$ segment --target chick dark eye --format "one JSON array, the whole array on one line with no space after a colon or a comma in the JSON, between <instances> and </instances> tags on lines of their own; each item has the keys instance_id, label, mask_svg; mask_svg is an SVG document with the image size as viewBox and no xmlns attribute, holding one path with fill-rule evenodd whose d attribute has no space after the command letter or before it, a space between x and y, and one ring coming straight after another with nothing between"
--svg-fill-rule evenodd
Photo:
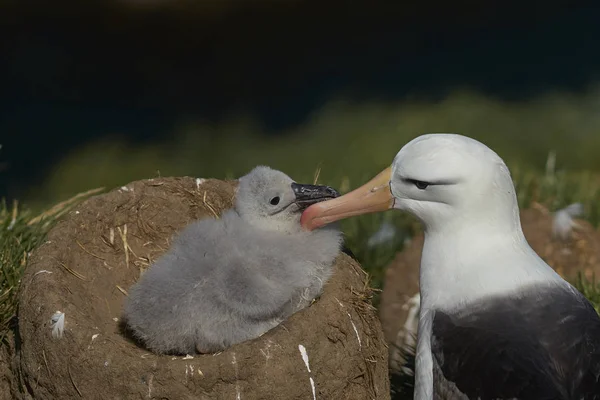
<instances>
[{"instance_id":1,"label":"chick dark eye","mask_svg":"<svg viewBox=\"0 0 600 400\"><path fill-rule=\"evenodd\" d=\"M279 197L275 197L271 199L270 202L271 205L278 205L280 201L280 198Z\"/></svg>"}]
</instances>

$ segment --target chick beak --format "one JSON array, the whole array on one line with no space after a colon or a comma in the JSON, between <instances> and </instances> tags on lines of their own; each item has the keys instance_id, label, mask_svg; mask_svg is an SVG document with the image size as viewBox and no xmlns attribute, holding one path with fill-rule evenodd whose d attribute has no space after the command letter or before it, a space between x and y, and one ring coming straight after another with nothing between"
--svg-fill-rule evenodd
<instances>
[{"instance_id":1,"label":"chick beak","mask_svg":"<svg viewBox=\"0 0 600 400\"><path fill-rule=\"evenodd\" d=\"M310 206L320 202L339 197L339 193L334 189L328 186L305 184L299 184L295 182L291 184L296 199L295 202L298 206L301 212Z\"/></svg>"},{"instance_id":2,"label":"chick beak","mask_svg":"<svg viewBox=\"0 0 600 400\"><path fill-rule=\"evenodd\" d=\"M350 217L364 214L384 211L393 208L394 204L394 198L390 189L391 167L388 167L371 180L362 186L342 196L313 205L307 208L303 213L301 219L301 224L304 229L309 230L313 230L335 221Z\"/></svg>"}]
</instances>

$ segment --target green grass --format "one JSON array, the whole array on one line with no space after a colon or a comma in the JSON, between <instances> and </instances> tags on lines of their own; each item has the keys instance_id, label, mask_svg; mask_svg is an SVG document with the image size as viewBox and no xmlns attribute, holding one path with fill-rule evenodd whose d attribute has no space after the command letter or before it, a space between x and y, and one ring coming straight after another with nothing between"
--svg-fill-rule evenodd
<instances>
[{"instance_id":1,"label":"green grass","mask_svg":"<svg viewBox=\"0 0 600 400\"><path fill-rule=\"evenodd\" d=\"M600 282L596 281L595 276L590 280L586 279L580 271L577 279L573 284L592 304L597 312L600 314Z\"/></svg>"},{"instance_id":2,"label":"green grass","mask_svg":"<svg viewBox=\"0 0 600 400\"><path fill-rule=\"evenodd\" d=\"M3 201L0 207L0 264L1 268L0 275L0 341L4 342L6 333L10 327L14 316L16 305L16 297L22 273L26 264L29 252L38 245L51 225L39 223L29 224L33 217L30 212L26 211L19 212L18 203L14 202L11 208Z\"/></svg>"},{"instance_id":3,"label":"green grass","mask_svg":"<svg viewBox=\"0 0 600 400\"><path fill-rule=\"evenodd\" d=\"M91 195L99 192L104 189L94 189L77 195L66 201L59 203L48 210L38 215L33 214L31 210L19 208L18 202L14 201L9 207L4 200L0 204L0 344L5 344L6 335L13 325L16 310L18 289L22 275L31 251L37 246L42 243L46 235L58 219L82 200Z\"/></svg>"}]
</instances>

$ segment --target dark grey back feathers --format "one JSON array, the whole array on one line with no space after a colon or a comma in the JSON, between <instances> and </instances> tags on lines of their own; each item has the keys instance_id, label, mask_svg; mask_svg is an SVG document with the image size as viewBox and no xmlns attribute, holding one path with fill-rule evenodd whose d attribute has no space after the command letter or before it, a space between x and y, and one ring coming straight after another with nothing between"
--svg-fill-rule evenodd
<instances>
[{"instance_id":1,"label":"dark grey back feathers","mask_svg":"<svg viewBox=\"0 0 600 400\"><path fill-rule=\"evenodd\" d=\"M437 392L450 392L454 385L462 395L456 398L489 400L494 399L533 399L600 400L600 319L590 303L579 293L566 287L552 284L548 286L533 286L517 296L497 297L468 306L468 311L448 314L441 311L436 311L433 324L432 351L437 374L434 378Z\"/></svg>"}]
</instances>

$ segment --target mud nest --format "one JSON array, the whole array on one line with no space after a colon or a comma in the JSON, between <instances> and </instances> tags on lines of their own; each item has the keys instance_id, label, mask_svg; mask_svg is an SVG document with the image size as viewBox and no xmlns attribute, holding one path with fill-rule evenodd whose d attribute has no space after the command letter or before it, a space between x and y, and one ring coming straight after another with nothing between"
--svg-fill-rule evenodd
<instances>
[{"instance_id":1,"label":"mud nest","mask_svg":"<svg viewBox=\"0 0 600 400\"><path fill-rule=\"evenodd\" d=\"M388 352L376 311L369 303L371 293L366 284L366 275L357 263L343 253L337 258L333 275L320 299L259 338L236 345L217 355L157 356L138 346L122 334L119 321L123 303L128 289L148 266L167 249L174 233L193 220L205 217L217 217L225 209L231 207L235 192L236 181L201 180L190 178L163 178L135 182L112 192L89 199L59 222L48 235L47 242L34 251L22 282L19 298L17 346L12 369L14 374L13 395L18 398L61 399L79 398L98 399L389 399ZM61 338L50 319L58 311L64 313L64 330Z\"/></svg>"},{"instance_id":2,"label":"mud nest","mask_svg":"<svg viewBox=\"0 0 600 400\"><path fill-rule=\"evenodd\" d=\"M578 278L578 273L582 273L587 279L600 278L600 234L588 221L576 220L576 225L567 241L555 239L552 232L553 216L547 209L536 203L533 208L520 211L520 215L523 232L529 244L542 258L564 278L572 282ZM424 239L422 234L418 234L403 251L396 254L395 258L386 269L384 288L381 299L380 315L386 340L390 343L390 358L392 370L397 370L403 361L400 350L407 345L412 346L413 342L410 331L416 332L416 321L408 321L414 297L419 291L419 269Z\"/></svg>"}]
</instances>

